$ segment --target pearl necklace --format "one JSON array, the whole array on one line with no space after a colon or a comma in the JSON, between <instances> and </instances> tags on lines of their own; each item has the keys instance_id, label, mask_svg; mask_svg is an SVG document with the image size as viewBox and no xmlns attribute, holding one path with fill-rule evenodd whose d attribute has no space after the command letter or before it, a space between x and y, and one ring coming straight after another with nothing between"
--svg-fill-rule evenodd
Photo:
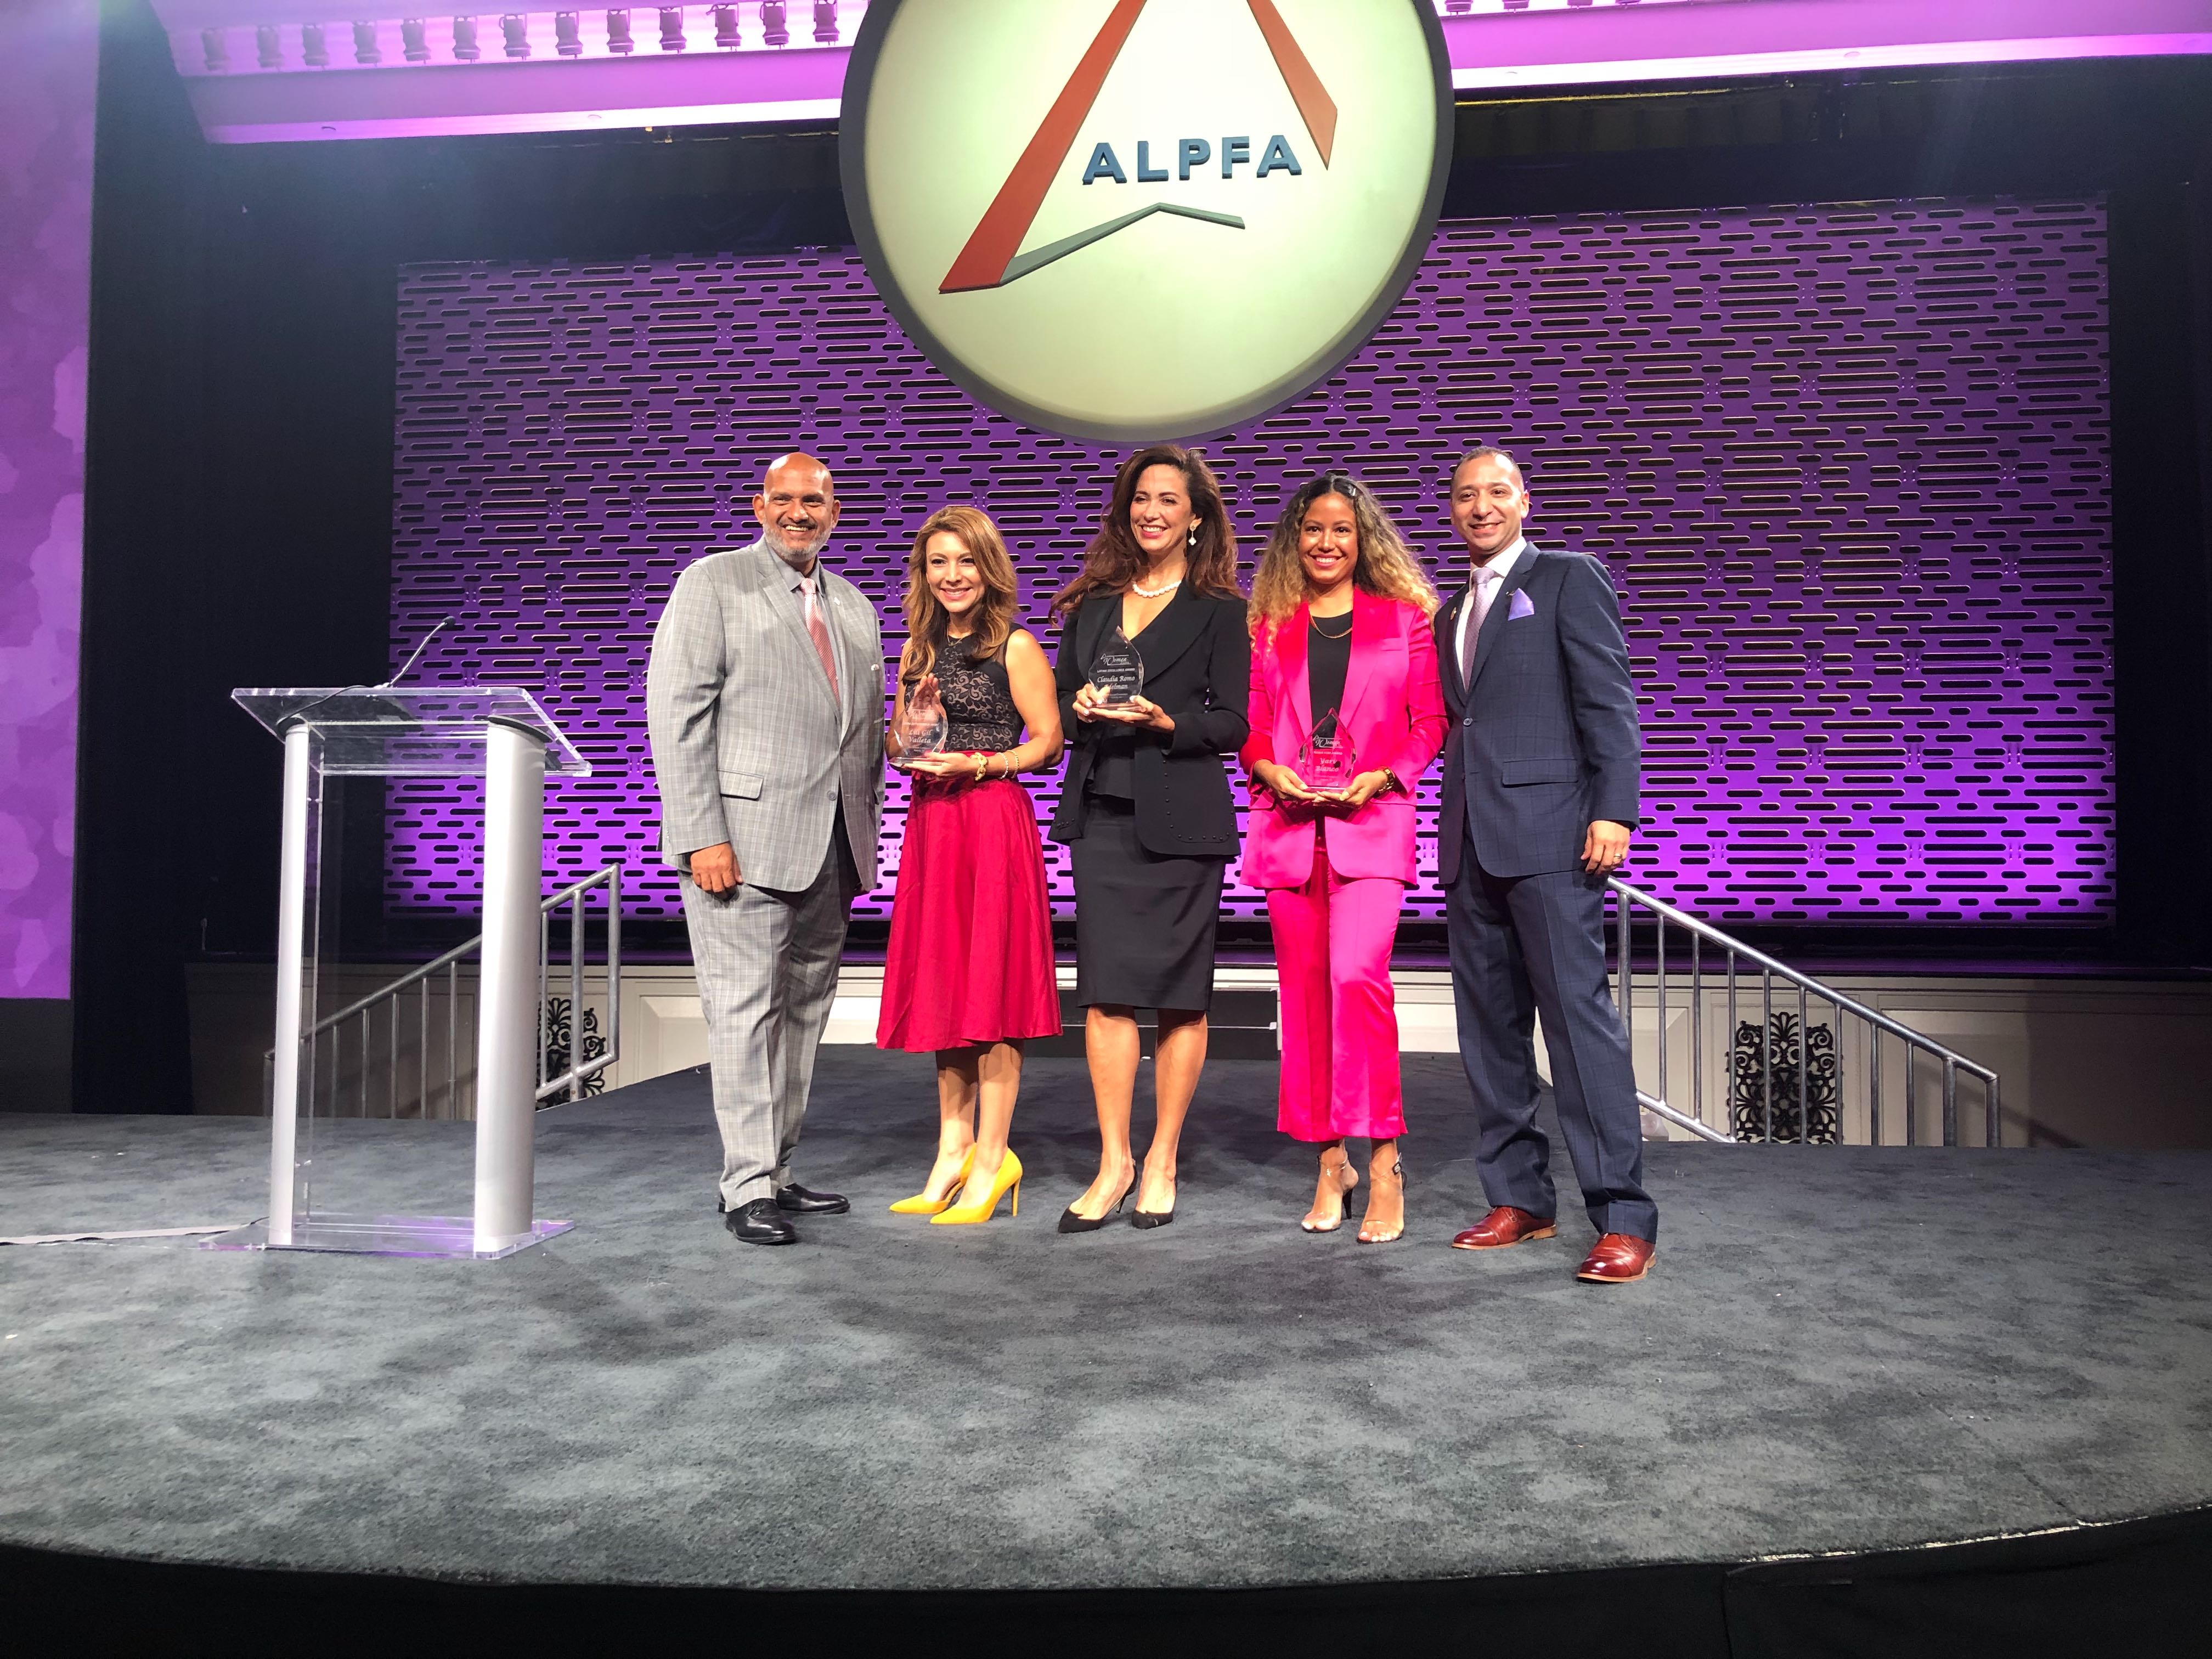
<instances>
[{"instance_id":1,"label":"pearl necklace","mask_svg":"<svg viewBox=\"0 0 2212 1659\"><path fill-rule=\"evenodd\" d=\"M1148 599L1160 598L1174 591L1181 586L1184 579L1179 577L1174 580L1157 588L1147 588L1139 582L1133 580L1131 583L1131 591L1139 597Z\"/></svg>"}]
</instances>

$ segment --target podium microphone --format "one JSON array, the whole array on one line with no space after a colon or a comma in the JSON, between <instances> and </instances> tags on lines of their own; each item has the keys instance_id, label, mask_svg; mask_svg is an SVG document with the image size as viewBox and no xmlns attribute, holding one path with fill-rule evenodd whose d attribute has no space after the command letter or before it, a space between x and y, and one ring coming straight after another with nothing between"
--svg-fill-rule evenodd
<instances>
[{"instance_id":1,"label":"podium microphone","mask_svg":"<svg viewBox=\"0 0 2212 1659\"><path fill-rule=\"evenodd\" d=\"M414 666L433 639L459 617L459 612L450 614L434 625L407 659L399 671L386 682L374 685L359 684L330 691L287 713L283 718L282 725L288 726L293 722L302 719L311 711L341 697L350 696L395 689Z\"/></svg>"},{"instance_id":2,"label":"podium microphone","mask_svg":"<svg viewBox=\"0 0 2212 1659\"><path fill-rule=\"evenodd\" d=\"M380 690L393 689L407 676L438 634L457 619L459 613L451 613L435 623L424 636L398 672L389 680L368 690Z\"/></svg>"}]
</instances>

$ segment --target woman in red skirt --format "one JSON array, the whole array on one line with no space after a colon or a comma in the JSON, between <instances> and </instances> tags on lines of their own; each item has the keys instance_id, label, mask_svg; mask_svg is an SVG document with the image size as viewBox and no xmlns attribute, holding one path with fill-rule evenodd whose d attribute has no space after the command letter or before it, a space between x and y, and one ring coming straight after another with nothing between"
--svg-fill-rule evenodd
<instances>
[{"instance_id":1,"label":"woman in red skirt","mask_svg":"<svg viewBox=\"0 0 2212 1659\"><path fill-rule=\"evenodd\" d=\"M951 507L936 513L918 532L909 558L904 609L908 629L887 750L915 776L889 938L878 1047L936 1054L940 1120L938 1157L921 1192L890 1206L946 1225L987 1221L1010 1188L1018 1211L1021 1163L1006 1144L1020 1079L1023 1042L1061 1030L1042 847L1031 800L1015 776L1054 764L1063 746L1053 667L1034 636L1014 625L1018 589L1012 562L993 520L974 507ZM942 716L950 726L942 750L905 757L903 744Z\"/></svg>"}]
</instances>

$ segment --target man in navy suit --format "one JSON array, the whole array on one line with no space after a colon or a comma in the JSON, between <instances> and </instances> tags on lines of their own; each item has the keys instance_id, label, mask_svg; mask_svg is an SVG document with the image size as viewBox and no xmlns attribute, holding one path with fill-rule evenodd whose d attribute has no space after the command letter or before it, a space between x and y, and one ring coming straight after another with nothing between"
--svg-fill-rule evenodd
<instances>
[{"instance_id":1,"label":"man in navy suit","mask_svg":"<svg viewBox=\"0 0 2212 1659\"><path fill-rule=\"evenodd\" d=\"M1532 1018L1540 1012L1561 1128L1588 1213L1600 1237L1577 1275L1593 1283L1625 1283L1644 1276L1655 1251L1656 1206L1642 1187L1641 1124L1626 1034L1609 993L1603 940L1604 879L1625 857L1638 812L1641 735L1617 600L1603 565L1591 556L1535 548L1522 534L1532 504L1512 456L1486 446L1468 454L1452 475L1451 524L1472 558L1472 580L1437 611L1434 625L1449 717L1438 838L1461 1050L1481 1128L1476 1162L1492 1211L1452 1242L1459 1249L1492 1249L1555 1233L1549 1140L1535 1122L1539 1091Z\"/></svg>"}]
</instances>

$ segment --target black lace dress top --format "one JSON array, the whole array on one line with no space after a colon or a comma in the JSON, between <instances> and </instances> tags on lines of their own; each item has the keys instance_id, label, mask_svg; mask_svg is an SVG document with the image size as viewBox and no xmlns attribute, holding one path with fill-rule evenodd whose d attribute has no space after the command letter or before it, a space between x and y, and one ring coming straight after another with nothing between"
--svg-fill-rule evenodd
<instances>
[{"instance_id":1,"label":"black lace dress top","mask_svg":"<svg viewBox=\"0 0 2212 1659\"><path fill-rule=\"evenodd\" d=\"M1012 696L1003 646L995 657L980 663L972 659L975 635L947 637L937 653L933 669L949 721L948 750L1000 753L1019 745L1024 724Z\"/></svg>"}]
</instances>

